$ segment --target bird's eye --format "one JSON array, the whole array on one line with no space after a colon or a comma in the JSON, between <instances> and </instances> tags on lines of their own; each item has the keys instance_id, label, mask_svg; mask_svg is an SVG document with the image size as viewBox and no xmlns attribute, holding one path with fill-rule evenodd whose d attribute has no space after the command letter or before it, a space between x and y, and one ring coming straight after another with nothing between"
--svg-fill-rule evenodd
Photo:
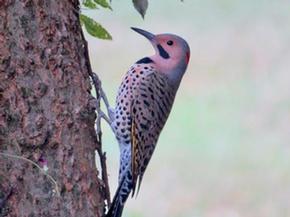
<instances>
[{"instance_id":1,"label":"bird's eye","mask_svg":"<svg viewBox=\"0 0 290 217\"><path fill-rule=\"evenodd\" d=\"M173 44L173 42L174 41L171 40L167 41L167 44L170 46L174 45Z\"/></svg>"}]
</instances>

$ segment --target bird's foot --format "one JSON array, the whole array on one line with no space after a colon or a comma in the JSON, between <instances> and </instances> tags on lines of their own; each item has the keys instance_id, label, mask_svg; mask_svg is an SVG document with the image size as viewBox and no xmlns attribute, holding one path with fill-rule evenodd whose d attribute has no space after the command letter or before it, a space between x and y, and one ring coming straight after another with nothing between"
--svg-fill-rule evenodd
<instances>
[{"instance_id":1,"label":"bird's foot","mask_svg":"<svg viewBox=\"0 0 290 217\"><path fill-rule=\"evenodd\" d=\"M101 133L101 119L104 119L112 128L111 124L114 119L114 109L110 107L108 99L104 91L103 91L100 79L99 80L97 76L94 72L93 74L93 78L92 79L95 86L96 90L98 90L97 97L97 99L95 100L97 116L96 125L96 130L98 134ZM101 109L101 100L103 100L107 110L107 116Z\"/></svg>"},{"instance_id":2,"label":"bird's foot","mask_svg":"<svg viewBox=\"0 0 290 217\"><path fill-rule=\"evenodd\" d=\"M104 119L111 127L111 123L112 123L110 119L103 111L99 110L97 115L96 124L96 130L97 134L101 133L101 119Z\"/></svg>"},{"instance_id":3,"label":"bird's foot","mask_svg":"<svg viewBox=\"0 0 290 217\"><path fill-rule=\"evenodd\" d=\"M108 116L111 122L114 120L114 109L111 107L110 107L107 96L106 95L102 88L101 83L100 84L100 90L99 95L100 93L100 98L103 99L105 105L107 110Z\"/></svg>"}]
</instances>

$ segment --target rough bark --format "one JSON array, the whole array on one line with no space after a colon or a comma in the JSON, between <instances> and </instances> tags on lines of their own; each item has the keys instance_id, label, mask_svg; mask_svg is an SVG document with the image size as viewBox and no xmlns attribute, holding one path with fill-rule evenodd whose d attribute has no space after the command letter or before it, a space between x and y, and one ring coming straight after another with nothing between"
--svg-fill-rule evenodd
<instances>
[{"instance_id":1,"label":"rough bark","mask_svg":"<svg viewBox=\"0 0 290 217\"><path fill-rule=\"evenodd\" d=\"M0 216L19 217L60 216L95 217L102 216L104 208L103 184L97 176L97 170L95 166L95 151L98 147L97 138L94 128L95 112L91 105L89 66L87 62L85 44L78 17L78 0L0 0L0 152L7 155L0 155ZM48 167L47 174L43 174L44 165ZM58 187L53 183L52 178L56 181Z\"/></svg>"}]
</instances>

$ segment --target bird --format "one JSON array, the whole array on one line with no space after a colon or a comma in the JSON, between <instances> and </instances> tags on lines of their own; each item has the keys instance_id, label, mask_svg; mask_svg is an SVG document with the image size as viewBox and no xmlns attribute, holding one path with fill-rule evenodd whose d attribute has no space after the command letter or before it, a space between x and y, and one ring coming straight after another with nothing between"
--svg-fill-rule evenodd
<instances>
[{"instance_id":1,"label":"bird","mask_svg":"<svg viewBox=\"0 0 290 217\"><path fill-rule=\"evenodd\" d=\"M127 197L132 193L132 197L139 191L143 176L156 146L160 134L166 122L170 112L178 89L183 76L187 68L190 57L190 48L186 40L174 34L154 34L142 29L131 27L131 29L148 39L155 51L155 55L144 57L133 64L125 75L120 85L116 99L116 104L115 108L110 110L110 124L117 140L119 144L120 152L120 160L118 186L111 205L105 217L121 217Z\"/></svg>"}]
</instances>

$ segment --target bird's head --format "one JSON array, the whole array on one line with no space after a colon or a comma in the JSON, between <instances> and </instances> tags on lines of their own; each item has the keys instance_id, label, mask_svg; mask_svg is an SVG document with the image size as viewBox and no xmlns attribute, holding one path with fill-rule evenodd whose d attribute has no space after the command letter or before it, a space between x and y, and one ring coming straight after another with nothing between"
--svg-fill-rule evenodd
<instances>
[{"instance_id":1,"label":"bird's head","mask_svg":"<svg viewBox=\"0 0 290 217\"><path fill-rule=\"evenodd\" d=\"M155 55L150 57L154 61L160 72L166 74L173 83L179 83L187 67L190 57L190 49L188 43L182 38L176 35L172 34L159 34L155 35L147 31L137 28L132 28L132 29L142 35L150 41L156 51Z\"/></svg>"}]
</instances>

